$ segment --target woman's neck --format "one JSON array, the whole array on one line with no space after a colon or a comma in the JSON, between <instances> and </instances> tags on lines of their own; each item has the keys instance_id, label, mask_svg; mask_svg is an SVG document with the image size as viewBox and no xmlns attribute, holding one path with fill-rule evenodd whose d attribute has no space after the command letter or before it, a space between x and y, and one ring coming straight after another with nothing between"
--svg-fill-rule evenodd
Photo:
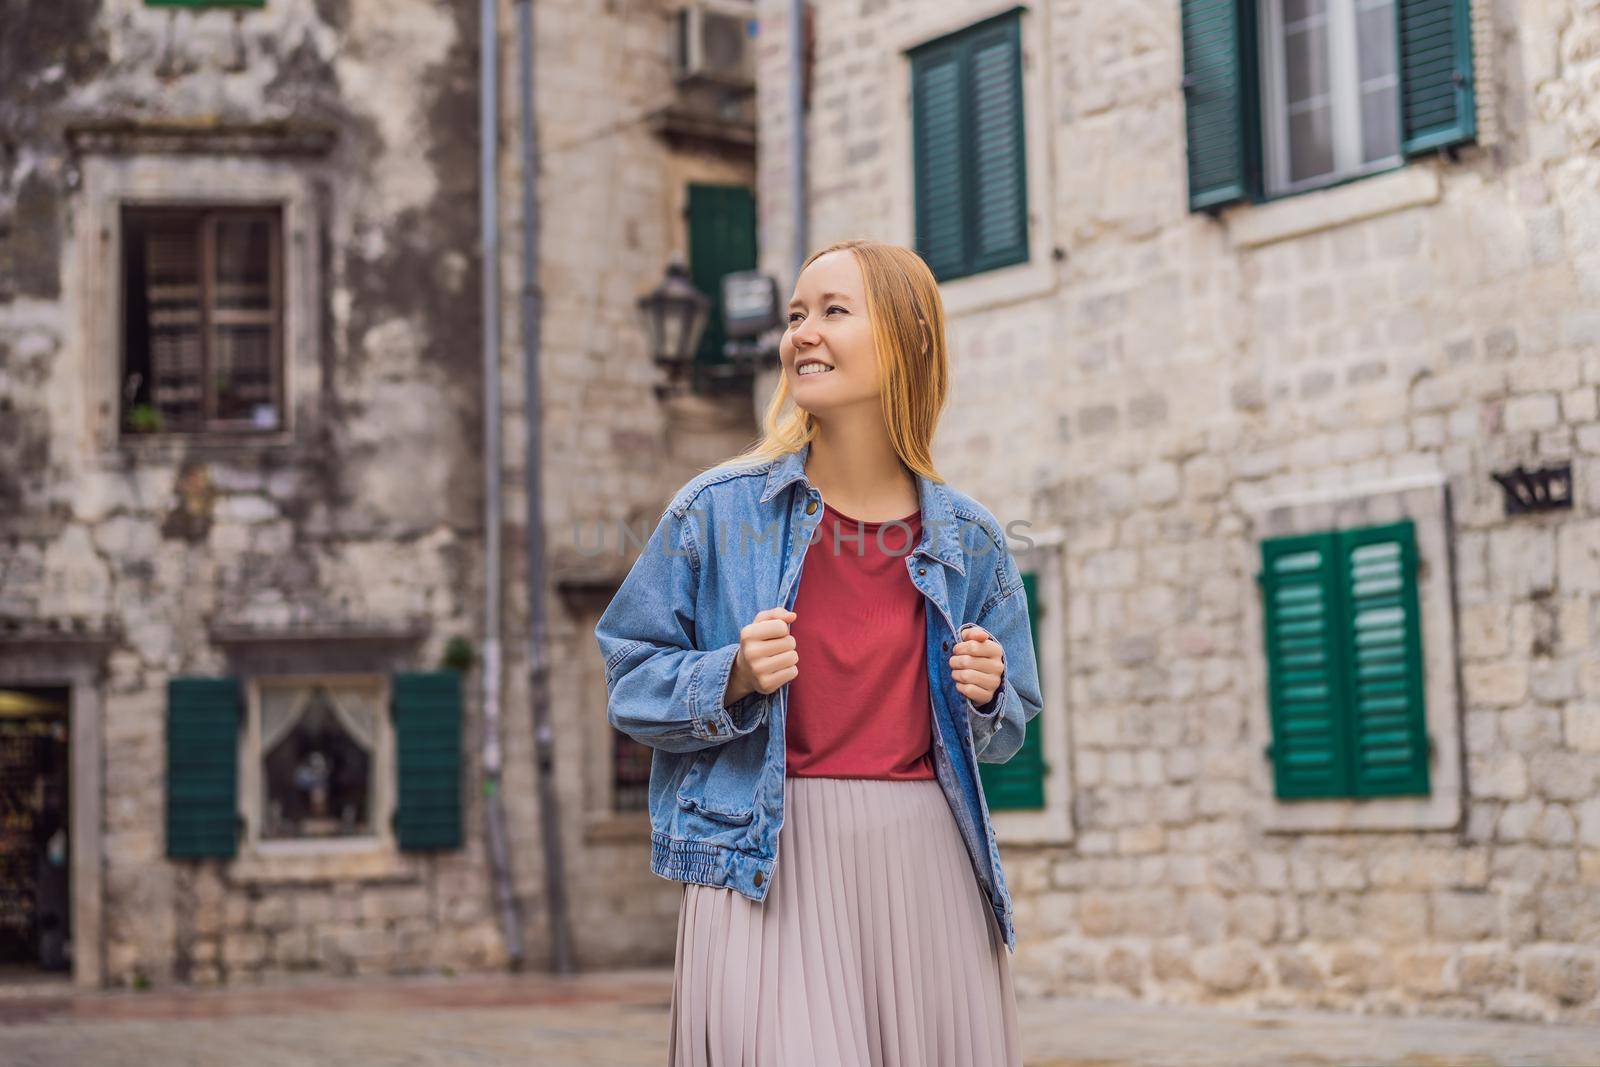
<instances>
[{"instance_id":1,"label":"woman's neck","mask_svg":"<svg viewBox=\"0 0 1600 1067\"><path fill-rule=\"evenodd\" d=\"M861 521L874 522L900 519L917 509L920 503L916 478L904 465L890 443L887 433L880 422L874 427L834 427L823 423L812 441L805 468L807 477L820 491L825 501L841 512Z\"/></svg>"}]
</instances>

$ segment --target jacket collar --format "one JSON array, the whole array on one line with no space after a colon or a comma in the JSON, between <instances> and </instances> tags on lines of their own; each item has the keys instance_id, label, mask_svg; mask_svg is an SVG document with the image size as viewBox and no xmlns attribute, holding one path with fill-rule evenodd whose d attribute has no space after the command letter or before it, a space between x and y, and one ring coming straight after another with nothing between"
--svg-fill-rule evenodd
<instances>
[{"instance_id":1,"label":"jacket collar","mask_svg":"<svg viewBox=\"0 0 1600 1067\"><path fill-rule=\"evenodd\" d=\"M950 495L945 485L918 473L913 473L917 481L923 533L921 541L912 553L941 561L960 574L965 574L960 528L955 516ZM806 476L804 466L812 444L808 442L798 450L771 461L759 501L766 503L797 480L807 488L814 488Z\"/></svg>"}]
</instances>

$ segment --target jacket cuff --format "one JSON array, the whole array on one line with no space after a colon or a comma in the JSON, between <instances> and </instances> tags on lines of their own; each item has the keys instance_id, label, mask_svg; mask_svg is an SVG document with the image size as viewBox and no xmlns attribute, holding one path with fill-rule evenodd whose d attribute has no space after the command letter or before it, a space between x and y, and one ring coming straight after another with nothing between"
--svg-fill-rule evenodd
<instances>
[{"instance_id":1,"label":"jacket cuff","mask_svg":"<svg viewBox=\"0 0 1600 1067\"><path fill-rule=\"evenodd\" d=\"M727 707L722 702L740 644L736 640L705 655L696 666L686 696L689 706L691 731L696 738L712 742L724 742L752 731L765 718L766 702L770 695L754 691Z\"/></svg>"},{"instance_id":2,"label":"jacket cuff","mask_svg":"<svg viewBox=\"0 0 1600 1067\"><path fill-rule=\"evenodd\" d=\"M988 738L999 729L1003 716L1003 710L1009 686L1006 675L1003 671L1000 684L989 702L981 706L974 705L969 697L965 702L976 748L981 749Z\"/></svg>"}]
</instances>

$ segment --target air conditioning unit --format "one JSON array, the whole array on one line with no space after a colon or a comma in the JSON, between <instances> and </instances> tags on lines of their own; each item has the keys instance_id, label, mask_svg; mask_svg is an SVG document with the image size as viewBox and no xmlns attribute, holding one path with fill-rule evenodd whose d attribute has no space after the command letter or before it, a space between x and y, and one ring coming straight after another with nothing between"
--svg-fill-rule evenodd
<instances>
[{"instance_id":1,"label":"air conditioning unit","mask_svg":"<svg viewBox=\"0 0 1600 1067\"><path fill-rule=\"evenodd\" d=\"M678 38L676 79L680 84L693 81L709 82L736 88L753 88L755 44L757 23L753 3L736 0L692 0L678 12Z\"/></svg>"}]
</instances>

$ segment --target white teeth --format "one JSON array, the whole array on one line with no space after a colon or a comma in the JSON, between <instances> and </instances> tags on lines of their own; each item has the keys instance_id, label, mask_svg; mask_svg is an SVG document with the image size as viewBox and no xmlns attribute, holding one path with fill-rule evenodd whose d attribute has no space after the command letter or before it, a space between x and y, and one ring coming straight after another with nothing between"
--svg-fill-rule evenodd
<instances>
[{"instance_id":1,"label":"white teeth","mask_svg":"<svg viewBox=\"0 0 1600 1067\"><path fill-rule=\"evenodd\" d=\"M817 363L812 363L802 367L797 373L802 376L810 374L823 373L833 370L829 366Z\"/></svg>"}]
</instances>

